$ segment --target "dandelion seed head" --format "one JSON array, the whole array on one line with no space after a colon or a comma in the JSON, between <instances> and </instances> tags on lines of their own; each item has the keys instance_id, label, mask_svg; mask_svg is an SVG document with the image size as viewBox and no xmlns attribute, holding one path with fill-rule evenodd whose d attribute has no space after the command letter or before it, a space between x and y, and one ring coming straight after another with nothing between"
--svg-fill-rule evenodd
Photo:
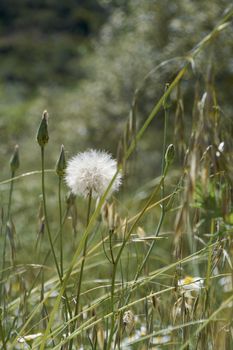
<instances>
[{"instance_id":1,"label":"dandelion seed head","mask_svg":"<svg viewBox=\"0 0 233 350\"><path fill-rule=\"evenodd\" d=\"M98 151L92 149L84 152L79 153L68 161L65 178L66 183L70 189L73 194L82 196L86 197L91 191L93 197L98 197L104 194L109 185L113 178L117 170L117 162L113 159L111 155L103 151ZM110 193L118 190L121 183L121 176L122 175L118 174L111 188Z\"/></svg>"}]
</instances>

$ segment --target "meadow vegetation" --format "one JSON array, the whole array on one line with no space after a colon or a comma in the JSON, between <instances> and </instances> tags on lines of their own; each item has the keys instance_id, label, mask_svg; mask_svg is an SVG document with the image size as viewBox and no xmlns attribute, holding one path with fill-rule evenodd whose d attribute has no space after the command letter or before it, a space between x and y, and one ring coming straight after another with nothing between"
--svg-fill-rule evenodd
<instances>
[{"instance_id":1,"label":"meadow vegetation","mask_svg":"<svg viewBox=\"0 0 233 350\"><path fill-rule=\"evenodd\" d=\"M56 83L22 83L2 80L4 103L0 106L2 144L1 148L2 176L0 183L1 212L0 239L1 254L0 277L0 345L2 350L27 349L58 349L62 350L83 349L151 349L228 350L233 348L233 271L232 262L233 204L232 101L230 88L232 84L232 32L233 10L227 1L190 1L178 0L171 5L169 1L148 2L135 0L120 3L105 1L97 2L106 8L106 21L100 17L98 37L89 38L84 49L92 52L78 60L82 75L76 77L79 83L60 86L59 73ZM106 150L114 155L97 152L92 149ZM68 71L62 72L69 75L73 68L68 64ZM9 157L12 142L17 143Z\"/></svg>"}]
</instances>

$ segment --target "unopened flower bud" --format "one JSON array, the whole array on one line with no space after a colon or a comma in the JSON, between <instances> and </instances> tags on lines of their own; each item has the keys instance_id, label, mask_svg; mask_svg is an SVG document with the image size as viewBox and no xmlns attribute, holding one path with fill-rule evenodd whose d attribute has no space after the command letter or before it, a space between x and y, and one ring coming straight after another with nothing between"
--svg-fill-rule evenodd
<instances>
[{"instance_id":1,"label":"unopened flower bud","mask_svg":"<svg viewBox=\"0 0 233 350\"><path fill-rule=\"evenodd\" d=\"M65 175L66 163L64 147L62 144L61 149L60 155L56 164L56 172L59 177L63 177Z\"/></svg>"},{"instance_id":2,"label":"unopened flower bud","mask_svg":"<svg viewBox=\"0 0 233 350\"><path fill-rule=\"evenodd\" d=\"M20 164L19 161L19 147L20 146L16 145L14 151L14 152L10 160L10 167L13 174L17 169L18 169Z\"/></svg>"},{"instance_id":3,"label":"unopened flower bud","mask_svg":"<svg viewBox=\"0 0 233 350\"><path fill-rule=\"evenodd\" d=\"M47 144L49 139L48 130L48 112L45 110L42 115L42 119L39 128L38 127L37 138L38 144L42 147L43 147Z\"/></svg>"},{"instance_id":4,"label":"unopened flower bud","mask_svg":"<svg viewBox=\"0 0 233 350\"><path fill-rule=\"evenodd\" d=\"M173 144L170 144L167 148L165 155L165 160L166 164L171 164L173 162L175 154L175 149Z\"/></svg>"}]
</instances>

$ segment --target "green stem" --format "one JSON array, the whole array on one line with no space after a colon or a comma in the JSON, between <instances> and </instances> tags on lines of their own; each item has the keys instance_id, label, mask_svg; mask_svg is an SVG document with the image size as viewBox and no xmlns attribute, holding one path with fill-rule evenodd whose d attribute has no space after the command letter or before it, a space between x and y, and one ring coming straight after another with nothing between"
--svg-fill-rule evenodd
<instances>
[{"instance_id":1,"label":"green stem","mask_svg":"<svg viewBox=\"0 0 233 350\"><path fill-rule=\"evenodd\" d=\"M111 321L110 332L108 337L107 350L110 350L111 348L112 338L113 340L115 321L114 323L115 317L114 299L115 289L115 282L117 266L117 262L115 262L114 264L113 262L113 267L111 283L111 300L110 298L111 306L111 313L112 313L111 317Z\"/></svg>"},{"instance_id":2,"label":"green stem","mask_svg":"<svg viewBox=\"0 0 233 350\"><path fill-rule=\"evenodd\" d=\"M1 280L3 281L5 273L6 258L6 254L7 234L7 224L10 218L11 209L12 197L14 181L13 180L15 173L13 170L11 173L11 179L9 195L7 210L6 220L5 225L4 239L3 246L2 267ZM5 303L6 305L5 293L3 293L4 286L1 282L0 291L0 300L4 301L3 302L3 303L4 315L6 311ZM8 349L6 347L5 336L4 327L1 320L1 331L2 345L4 350Z\"/></svg>"},{"instance_id":3,"label":"green stem","mask_svg":"<svg viewBox=\"0 0 233 350\"><path fill-rule=\"evenodd\" d=\"M59 212L59 230L60 250L60 265L61 281L62 283L63 277L63 271L64 273L63 266L63 227L64 223L62 215L62 209L61 190L62 178L63 177L59 176L58 188L58 192ZM64 307L65 318L66 324L68 321L68 311L70 316L72 319L72 311L71 311L68 299L66 295L66 293L64 293L65 298ZM67 213L66 212L65 218L67 217ZM67 330L67 335L68 333L68 328Z\"/></svg>"},{"instance_id":4,"label":"green stem","mask_svg":"<svg viewBox=\"0 0 233 350\"><path fill-rule=\"evenodd\" d=\"M61 192L61 186L62 178L63 177L59 176L58 191L59 210L59 218L60 230L59 228L60 234L59 233L60 243L60 266L61 278L63 278L63 232L62 227L63 229L62 218L62 209Z\"/></svg>"},{"instance_id":5,"label":"green stem","mask_svg":"<svg viewBox=\"0 0 233 350\"><path fill-rule=\"evenodd\" d=\"M107 350L110 350L113 337L114 333L115 319L114 297L115 291L115 282L117 269L118 263L120 259L121 255L123 251L123 248L121 248L117 255L116 259L114 258L112 248L112 244L110 248L111 254L113 268L112 269L111 288L110 302L111 306L111 310L112 314L111 317L111 321L110 332L108 337ZM121 247L124 247L124 242L126 243L125 239Z\"/></svg>"},{"instance_id":6,"label":"green stem","mask_svg":"<svg viewBox=\"0 0 233 350\"><path fill-rule=\"evenodd\" d=\"M45 188L45 175L44 156L44 148L42 145L41 149L41 153L42 175L42 189L43 205L45 221L47 231L49 240L50 246L54 260L56 267L58 275L61 281L62 281L58 263L54 248L51 233L48 218L46 201Z\"/></svg>"},{"instance_id":7,"label":"green stem","mask_svg":"<svg viewBox=\"0 0 233 350\"><path fill-rule=\"evenodd\" d=\"M211 233L208 246L208 258L206 276L206 284L205 297L204 306L203 315L207 315L208 318L209 301L210 285L211 270L212 264L213 249L212 245L214 238L214 226L215 222L214 219L211 219L210 228L210 233Z\"/></svg>"},{"instance_id":8,"label":"green stem","mask_svg":"<svg viewBox=\"0 0 233 350\"><path fill-rule=\"evenodd\" d=\"M5 224L7 225L7 221L8 222L10 218L11 207L12 199L13 187L14 181L13 183L14 174L16 173L12 172L11 175L11 182L9 194L8 204L7 211L6 220ZM4 275L3 277L5 266L5 262L6 250L7 232L5 228L4 240L3 249L3 253L2 270L2 274L1 279L3 279ZM2 295L2 290L1 292L1 297Z\"/></svg>"},{"instance_id":9,"label":"green stem","mask_svg":"<svg viewBox=\"0 0 233 350\"><path fill-rule=\"evenodd\" d=\"M48 234L50 246L54 260L59 278L61 283L61 285L63 281L61 273L59 269L59 266L57 258L55 253L54 246L51 234L48 218L47 211L46 199L45 190L45 181L44 177L45 173L44 160L44 148L42 145L41 150L42 172L41 171L42 176L42 190L43 204L45 221L46 227ZM69 312L70 316L71 317L72 317L72 313L70 308L68 298L65 291L64 292L65 299L66 303L66 306ZM63 224L60 218L60 224L59 235L62 228Z\"/></svg>"},{"instance_id":10,"label":"green stem","mask_svg":"<svg viewBox=\"0 0 233 350\"><path fill-rule=\"evenodd\" d=\"M7 214L7 222L10 218L11 206L12 200L13 186L14 182L13 180L15 173L13 170L11 174L11 179L12 179L10 188L9 197L8 205Z\"/></svg>"},{"instance_id":11,"label":"green stem","mask_svg":"<svg viewBox=\"0 0 233 350\"><path fill-rule=\"evenodd\" d=\"M83 252L82 256L82 260L81 264L79 277L78 282L76 298L76 303L75 307L74 318L78 315L80 302L81 285L82 285L83 274L86 256L87 248L88 235L84 242ZM92 199L92 190L90 190L88 197L87 219L86 224L86 226L87 228L90 220L91 205ZM73 343L73 339L71 339L69 346L69 350L73 349L72 348ZM76 323L76 319L73 324L72 331L73 332L75 328Z\"/></svg>"},{"instance_id":12,"label":"green stem","mask_svg":"<svg viewBox=\"0 0 233 350\"><path fill-rule=\"evenodd\" d=\"M33 282L33 283L30 288L27 292L27 296L29 297L31 293L31 292L35 286L37 281L38 280L40 275L43 268L43 266L45 266L50 256L51 252L51 250L49 249L46 254L42 264L38 273ZM53 244L54 246L60 236L60 228L58 232L57 232L55 237L53 241ZM63 218L62 225L62 229L64 225L68 215L68 210L67 210Z\"/></svg>"},{"instance_id":13,"label":"green stem","mask_svg":"<svg viewBox=\"0 0 233 350\"><path fill-rule=\"evenodd\" d=\"M4 328L2 322L2 315L0 315L0 336L2 343L3 350L7 350L5 336Z\"/></svg>"}]
</instances>

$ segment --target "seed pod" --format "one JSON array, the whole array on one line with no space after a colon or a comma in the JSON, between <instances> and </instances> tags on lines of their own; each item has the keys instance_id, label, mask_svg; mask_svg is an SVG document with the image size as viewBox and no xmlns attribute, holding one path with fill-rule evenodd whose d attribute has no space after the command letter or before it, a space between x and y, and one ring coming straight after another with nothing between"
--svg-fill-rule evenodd
<instances>
[{"instance_id":1,"label":"seed pod","mask_svg":"<svg viewBox=\"0 0 233 350\"><path fill-rule=\"evenodd\" d=\"M45 110L42 115L42 119L39 128L38 127L37 138L38 144L42 147L43 147L47 144L49 140L48 129L48 112Z\"/></svg>"},{"instance_id":2,"label":"seed pod","mask_svg":"<svg viewBox=\"0 0 233 350\"><path fill-rule=\"evenodd\" d=\"M17 169L18 169L20 164L19 159L19 147L20 146L16 145L14 151L14 152L10 160L10 167L13 174Z\"/></svg>"}]
</instances>

